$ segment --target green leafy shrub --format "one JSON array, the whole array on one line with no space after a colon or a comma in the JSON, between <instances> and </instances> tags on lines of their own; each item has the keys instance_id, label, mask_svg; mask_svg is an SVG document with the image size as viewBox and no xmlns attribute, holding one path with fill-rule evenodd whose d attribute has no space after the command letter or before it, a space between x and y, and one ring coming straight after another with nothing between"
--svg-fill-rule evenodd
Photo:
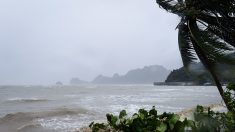
<instances>
[{"instance_id":1,"label":"green leafy shrub","mask_svg":"<svg viewBox=\"0 0 235 132\"><path fill-rule=\"evenodd\" d=\"M230 107L231 112L235 113L235 83L229 83L226 88L224 94L225 101L229 102L228 103L228 107Z\"/></svg>"},{"instance_id":2,"label":"green leafy shrub","mask_svg":"<svg viewBox=\"0 0 235 132\"><path fill-rule=\"evenodd\" d=\"M215 112L213 111L209 108L205 108L202 106L197 106L196 110L194 113L194 117L195 121L194 121L196 125L196 129L194 129L198 132L218 132L223 131L228 132L232 132L235 130L235 126L234 113L230 112L224 113Z\"/></svg>"},{"instance_id":3,"label":"green leafy shrub","mask_svg":"<svg viewBox=\"0 0 235 132\"><path fill-rule=\"evenodd\" d=\"M168 113L164 112L163 114L158 114L158 113L154 106L151 110L139 109L137 113L134 114L130 117L128 117L126 111L122 110L118 116L110 114L106 115L107 119L107 123L96 123L92 122L89 126L93 132L100 132L98 131L107 132L222 132L235 132L235 91L235 84L228 84L225 90L224 96L229 103L229 107L233 110L225 113L214 112L209 108L204 107L198 105L195 110L193 114L195 120L189 120L186 118L182 121L180 120L180 116L176 114L172 113Z\"/></svg>"},{"instance_id":4,"label":"green leafy shrub","mask_svg":"<svg viewBox=\"0 0 235 132\"><path fill-rule=\"evenodd\" d=\"M224 113L215 112L208 108L201 106L197 106L194 113L194 121L190 120L186 118L182 121L180 120L180 116L176 114L172 113L168 113L164 112L163 114L158 114L154 107L148 111L144 109L139 109L138 113L133 114L131 117L128 117L126 111L122 110L119 115L120 116L115 116L111 114L106 115L108 124L100 123L96 123L92 122L89 126L93 132L105 131L110 132L110 131L117 132L185 132L222 132L220 131L227 132L234 132L235 126L234 113L230 112Z\"/></svg>"},{"instance_id":5,"label":"green leafy shrub","mask_svg":"<svg viewBox=\"0 0 235 132\"><path fill-rule=\"evenodd\" d=\"M165 112L161 114L158 115L157 111L154 106L152 109L148 111L144 109L139 109L138 113L133 114L131 117L127 117L127 114L125 110L122 110L119 115L120 116L115 116L111 114L106 114L108 124L104 125L102 122L102 124L96 123L95 125L93 121L90 125L90 127L93 132L96 132L100 130L106 131L110 130L114 131L133 132L163 132L167 131L172 132L179 132L183 131L187 129L193 129L195 128L195 124L193 121L185 119L184 121L180 121L179 119L180 119L179 115L171 113L167 113Z\"/></svg>"}]
</instances>

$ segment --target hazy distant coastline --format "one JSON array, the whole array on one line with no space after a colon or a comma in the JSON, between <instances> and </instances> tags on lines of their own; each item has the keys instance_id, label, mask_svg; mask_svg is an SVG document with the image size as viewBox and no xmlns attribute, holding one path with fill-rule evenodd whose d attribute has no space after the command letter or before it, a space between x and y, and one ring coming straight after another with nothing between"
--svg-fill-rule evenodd
<instances>
[{"instance_id":1,"label":"hazy distant coastline","mask_svg":"<svg viewBox=\"0 0 235 132\"><path fill-rule=\"evenodd\" d=\"M146 67L130 70L125 74L124 75L120 75L117 73L115 73L112 77L101 75L99 75L96 77L91 81L90 82L82 80L78 78L73 78L70 80L70 84L72 85L89 84L154 84L152 83L156 81L159 82L165 81L170 72L170 70L168 70L164 67L159 65L152 65L148 66L144 66Z\"/></svg>"}]
</instances>

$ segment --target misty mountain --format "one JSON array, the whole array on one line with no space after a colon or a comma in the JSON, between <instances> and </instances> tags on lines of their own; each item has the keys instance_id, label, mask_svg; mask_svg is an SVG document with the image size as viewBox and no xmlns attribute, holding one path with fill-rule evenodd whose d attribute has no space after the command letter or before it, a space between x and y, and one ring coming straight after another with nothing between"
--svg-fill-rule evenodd
<instances>
[{"instance_id":1,"label":"misty mountain","mask_svg":"<svg viewBox=\"0 0 235 132\"><path fill-rule=\"evenodd\" d=\"M141 84L147 84L151 83L151 84L156 81L159 82L161 82L165 80L167 76L167 75L171 72L162 66L158 65L152 65L150 66L146 66L143 68L136 69L128 71L125 75L120 75L116 73L111 77L100 75L95 78L92 82L93 83L111 84L136 84L134 83Z\"/></svg>"},{"instance_id":2,"label":"misty mountain","mask_svg":"<svg viewBox=\"0 0 235 132\"><path fill-rule=\"evenodd\" d=\"M78 78L73 78L70 80L70 84L73 85L86 84L89 82L81 80Z\"/></svg>"}]
</instances>

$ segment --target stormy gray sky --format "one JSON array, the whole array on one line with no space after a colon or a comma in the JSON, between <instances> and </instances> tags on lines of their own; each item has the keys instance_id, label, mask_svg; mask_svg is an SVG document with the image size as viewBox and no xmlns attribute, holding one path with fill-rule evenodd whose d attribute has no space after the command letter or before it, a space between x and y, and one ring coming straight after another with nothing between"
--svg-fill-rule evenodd
<instances>
[{"instance_id":1,"label":"stormy gray sky","mask_svg":"<svg viewBox=\"0 0 235 132\"><path fill-rule=\"evenodd\" d=\"M9 84L53 84L57 81L61 81L65 83L69 82L71 77L78 77L85 80L91 80L99 74L111 76L114 73L125 74L129 69L140 68L146 65L160 64L169 69L177 68L182 65L178 49L177 40L177 31L175 28L179 20L176 15L172 15L161 9L159 7L154 0L0 0L0 85Z\"/></svg>"}]
</instances>

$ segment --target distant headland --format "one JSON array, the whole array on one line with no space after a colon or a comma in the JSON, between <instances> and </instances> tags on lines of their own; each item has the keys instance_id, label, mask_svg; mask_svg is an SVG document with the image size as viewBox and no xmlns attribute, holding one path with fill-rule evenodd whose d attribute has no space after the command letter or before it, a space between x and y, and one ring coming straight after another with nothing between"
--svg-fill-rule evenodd
<instances>
[{"instance_id":1,"label":"distant headland","mask_svg":"<svg viewBox=\"0 0 235 132\"><path fill-rule=\"evenodd\" d=\"M85 84L89 83L96 84L151 84L156 81L159 82L161 82L165 80L169 74L170 72L170 70L168 70L164 67L159 65L151 65L149 66L144 66L143 68L139 68L131 70L129 70L126 74L122 75L120 75L117 73L113 74L113 76L112 77L101 75L99 75L96 77L90 82L85 81L81 80L78 78L73 78L70 80L70 84L74 85L79 84Z\"/></svg>"},{"instance_id":2,"label":"distant headland","mask_svg":"<svg viewBox=\"0 0 235 132\"><path fill-rule=\"evenodd\" d=\"M171 71L164 82L154 82L154 85L181 85L185 86L202 85L206 85L206 86L210 85L214 85L214 84L209 73L207 72L201 63L195 63L190 66L188 70L186 68L182 67L178 69ZM229 82L234 82L235 80L235 67L230 65L220 64L219 63L216 67L217 71L218 71L217 73L219 76L220 81L225 85L226 84Z\"/></svg>"}]
</instances>

